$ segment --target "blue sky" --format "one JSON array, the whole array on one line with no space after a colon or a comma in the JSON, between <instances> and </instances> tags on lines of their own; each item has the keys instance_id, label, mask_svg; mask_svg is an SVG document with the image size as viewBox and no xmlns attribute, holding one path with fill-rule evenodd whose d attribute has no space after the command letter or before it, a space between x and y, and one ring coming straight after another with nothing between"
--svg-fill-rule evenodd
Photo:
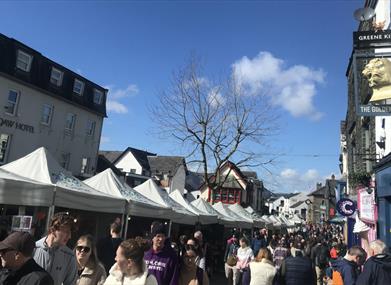
<instances>
[{"instance_id":1,"label":"blue sky","mask_svg":"<svg viewBox=\"0 0 391 285\"><path fill-rule=\"evenodd\" d=\"M44 1L0 2L0 8L3 12L0 21L1 33L25 43L55 61L110 89L108 100L108 116L104 124L101 150L123 150L127 145L164 155L183 155L172 141L163 141L151 134L154 126L147 113L147 105L153 103L158 92L168 87L172 72L184 64L189 55L194 52L203 57L207 74L216 75L228 71L235 64L248 74L247 83L256 85L267 80L264 74L265 68L271 68L272 83L278 84L280 75L285 74L290 80L282 87L294 90L288 101L279 96L272 98L281 114L279 135L271 138L272 152L288 154L281 156L276 164L270 167L272 175L261 169L256 169L268 188L277 191L307 191L315 187L315 181L322 181L333 173L338 174L339 136L339 122L345 118L347 101L347 86L345 73L352 47L352 33L359 25L352 17L354 10L363 6L364 1L291 1L90 1L52 2Z\"/></svg>"}]
</instances>

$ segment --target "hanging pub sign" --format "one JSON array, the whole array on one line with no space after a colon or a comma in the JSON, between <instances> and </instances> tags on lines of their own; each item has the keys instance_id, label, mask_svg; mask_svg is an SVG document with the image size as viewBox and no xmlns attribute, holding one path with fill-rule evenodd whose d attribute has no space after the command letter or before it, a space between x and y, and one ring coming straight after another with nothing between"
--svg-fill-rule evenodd
<instances>
[{"instance_id":1,"label":"hanging pub sign","mask_svg":"<svg viewBox=\"0 0 391 285\"><path fill-rule=\"evenodd\" d=\"M355 213L356 209L356 204L352 200L345 198L339 200L336 206L336 208L339 214L346 217L351 216Z\"/></svg>"}]
</instances>

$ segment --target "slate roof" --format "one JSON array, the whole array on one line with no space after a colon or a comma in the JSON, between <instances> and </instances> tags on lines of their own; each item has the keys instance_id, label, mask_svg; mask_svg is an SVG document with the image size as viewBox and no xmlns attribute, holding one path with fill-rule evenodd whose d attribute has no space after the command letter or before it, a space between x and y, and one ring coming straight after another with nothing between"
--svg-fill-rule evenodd
<instances>
[{"instance_id":1,"label":"slate roof","mask_svg":"<svg viewBox=\"0 0 391 285\"><path fill-rule=\"evenodd\" d=\"M99 173L109 168L118 176L122 176L123 174L120 170L111 163L104 155L100 154L98 156L97 164L96 173Z\"/></svg>"},{"instance_id":2,"label":"slate roof","mask_svg":"<svg viewBox=\"0 0 391 285\"><path fill-rule=\"evenodd\" d=\"M120 151L99 151L99 155L101 155L105 157L108 161L112 163L117 160L117 158L124 152Z\"/></svg>"},{"instance_id":3,"label":"slate roof","mask_svg":"<svg viewBox=\"0 0 391 285\"><path fill-rule=\"evenodd\" d=\"M384 168L389 167L389 165L391 161L391 153L387 155L380 160L374 167L375 172L382 170Z\"/></svg>"},{"instance_id":4,"label":"slate roof","mask_svg":"<svg viewBox=\"0 0 391 285\"><path fill-rule=\"evenodd\" d=\"M299 201L297 202L291 206L289 207L291 208L295 208L299 206L303 203L305 203L305 201Z\"/></svg>"},{"instance_id":5,"label":"slate roof","mask_svg":"<svg viewBox=\"0 0 391 285\"><path fill-rule=\"evenodd\" d=\"M174 175L176 172L179 166L183 165L186 166L185 164L185 160L183 157L175 156L158 156L154 155L156 156L147 156L147 161L148 161L152 177L153 176L159 176L163 174L167 174Z\"/></svg>"},{"instance_id":6,"label":"slate roof","mask_svg":"<svg viewBox=\"0 0 391 285\"><path fill-rule=\"evenodd\" d=\"M185 183L185 187L188 191L192 192L193 191L198 191L204 182L203 175L204 174L200 173L189 171L187 175L186 176Z\"/></svg>"},{"instance_id":7,"label":"slate roof","mask_svg":"<svg viewBox=\"0 0 391 285\"><path fill-rule=\"evenodd\" d=\"M323 186L318 189L308 194L308 196L313 196L324 197L326 189L326 188L327 187Z\"/></svg>"},{"instance_id":8,"label":"slate roof","mask_svg":"<svg viewBox=\"0 0 391 285\"><path fill-rule=\"evenodd\" d=\"M258 179L257 174L255 171L242 171L242 173L245 177L249 178L253 178Z\"/></svg>"}]
</instances>

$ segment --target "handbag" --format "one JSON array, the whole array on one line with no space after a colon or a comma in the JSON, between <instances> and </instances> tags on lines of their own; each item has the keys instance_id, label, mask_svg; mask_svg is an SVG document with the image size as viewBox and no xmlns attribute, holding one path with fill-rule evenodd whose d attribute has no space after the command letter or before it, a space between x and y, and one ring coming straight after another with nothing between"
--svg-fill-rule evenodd
<instances>
[{"instance_id":1,"label":"handbag","mask_svg":"<svg viewBox=\"0 0 391 285\"><path fill-rule=\"evenodd\" d=\"M226 262L229 266L235 266L237 263L237 257L234 255L229 255Z\"/></svg>"}]
</instances>

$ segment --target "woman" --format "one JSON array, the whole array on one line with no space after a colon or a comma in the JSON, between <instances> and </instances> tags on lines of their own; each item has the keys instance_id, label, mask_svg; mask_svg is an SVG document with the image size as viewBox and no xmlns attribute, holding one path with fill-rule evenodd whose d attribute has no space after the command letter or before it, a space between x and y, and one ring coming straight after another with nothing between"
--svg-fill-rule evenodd
<instances>
[{"instance_id":1,"label":"woman","mask_svg":"<svg viewBox=\"0 0 391 285\"><path fill-rule=\"evenodd\" d=\"M225 266L225 274L229 285L235 285L236 276L238 272L237 267L236 269L237 259L237 251L239 247L238 236L237 234L234 234L232 238L231 238L227 241L227 245L224 257Z\"/></svg>"},{"instance_id":2,"label":"woman","mask_svg":"<svg viewBox=\"0 0 391 285\"><path fill-rule=\"evenodd\" d=\"M110 274L105 283L105 285L158 285L156 278L153 275L149 274L144 259L144 253L149 247L148 241L145 240L140 237L136 237L135 239L130 239L123 241L117 249L115 258L116 262L110 270Z\"/></svg>"},{"instance_id":3,"label":"woman","mask_svg":"<svg viewBox=\"0 0 391 285\"><path fill-rule=\"evenodd\" d=\"M209 285L208 277L205 271L197 265L196 261L198 256L197 250L191 245L186 245L184 253L182 260L182 265L179 276L179 285Z\"/></svg>"},{"instance_id":4,"label":"woman","mask_svg":"<svg viewBox=\"0 0 391 285\"><path fill-rule=\"evenodd\" d=\"M99 261L97 257L97 253L95 243L93 237L90 235L82 235L78 240L75 247L75 253L77 262L78 270L78 278L76 284L79 285L100 285L104 284L106 278L106 274L105 270L103 266Z\"/></svg>"},{"instance_id":5,"label":"woman","mask_svg":"<svg viewBox=\"0 0 391 285\"><path fill-rule=\"evenodd\" d=\"M239 241L240 246L238 250L237 251L237 260L236 267L239 272L236 276L235 284L249 285L250 281L250 277L248 267L250 262L254 259L254 255L252 250L249 246L249 242L246 238L242 237Z\"/></svg>"},{"instance_id":6,"label":"woman","mask_svg":"<svg viewBox=\"0 0 391 285\"><path fill-rule=\"evenodd\" d=\"M266 248L262 248L253 262L250 263L251 280L250 285L272 285L275 276L277 271L272 261L272 256L270 251Z\"/></svg>"},{"instance_id":7,"label":"woman","mask_svg":"<svg viewBox=\"0 0 391 285\"><path fill-rule=\"evenodd\" d=\"M197 254L197 261L196 259L197 266L206 271L206 260L203 254L198 240L194 238L189 238L187 241L187 245L192 245L194 248Z\"/></svg>"}]
</instances>

